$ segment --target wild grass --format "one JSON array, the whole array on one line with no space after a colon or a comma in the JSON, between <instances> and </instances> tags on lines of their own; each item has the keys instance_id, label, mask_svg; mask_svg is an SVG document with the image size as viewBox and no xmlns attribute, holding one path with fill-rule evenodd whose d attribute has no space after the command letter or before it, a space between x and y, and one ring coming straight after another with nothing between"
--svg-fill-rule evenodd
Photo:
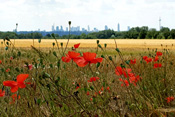
<instances>
[{"instance_id":1,"label":"wild grass","mask_svg":"<svg viewBox=\"0 0 175 117\"><path fill-rule=\"evenodd\" d=\"M95 44L94 48L81 48L84 44L80 42L80 48L75 49L75 52L80 53L81 56L86 52L96 53L98 58L102 57L104 61L94 64L90 64L84 67L79 67L75 62L71 61L68 63L62 61L61 57L66 55L68 51L72 51L72 48L67 48L64 54L64 46L59 45L59 49L55 46L54 48L40 48L36 45L30 49L26 48L22 48L8 47L8 49L1 48L0 53L0 59L2 63L0 65L0 75L1 73L0 87L5 93L4 97L0 97L1 106L0 107L0 116L61 116L65 117L70 116L70 117L77 116L107 116L105 117L114 116L127 116L131 117L140 116L175 116L174 103L174 97L169 103L166 98L175 96L175 84L174 86L175 78L175 58L175 53L167 48L161 46L157 49L144 48L140 49L136 48L108 48L108 43L106 49L100 39L100 43ZM25 88L19 88L17 92L13 93L10 91L10 87L3 86L3 82L10 80L16 81L16 79L19 74L29 74L29 76L24 82L31 82L31 84L26 84ZM155 62L153 61L148 63L143 59L143 55L154 60L157 52L162 52L163 56L159 56L159 60ZM134 76L139 76L138 81L134 83L130 81L132 79L126 69L131 69ZM121 67L126 73L127 77L123 74L117 75L116 67ZM14 93L21 97L14 100L11 97ZM154 68L154 63L161 63L162 66L158 68ZM99 79L92 82L87 82L93 77L99 77ZM32 64L33 68L32 70L24 66ZM136 64L131 64L130 60L136 59ZM119 81L120 78L127 81L129 85L128 87L126 82ZM41 40L41 47L42 47L43 40ZM10 71L6 71L9 67ZM10 102L14 102L11 105ZM16 39L16 44L18 43Z\"/></svg>"}]
</instances>

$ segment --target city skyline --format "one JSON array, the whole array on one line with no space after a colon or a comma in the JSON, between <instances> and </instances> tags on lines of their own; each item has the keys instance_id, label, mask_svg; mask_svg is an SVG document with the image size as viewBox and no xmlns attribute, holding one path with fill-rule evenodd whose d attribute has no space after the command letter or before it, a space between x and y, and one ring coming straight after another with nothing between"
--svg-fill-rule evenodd
<instances>
[{"instance_id":1,"label":"city skyline","mask_svg":"<svg viewBox=\"0 0 175 117\"><path fill-rule=\"evenodd\" d=\"M175 0L158 0L160 1L152 0L107 0L109 1L101 0L83 0L85 1L77 0L72 1L64 0L65 1L59 0L14 0L1 0L0 9L1 18L0 21L0 31L13 31L16 27L16 23L18 23L18 31L33 31L38 29L42 30L51 31L50 26L54 24L57 25L61 25L64 27L68 27L68 21L72 21L72 26L77 27L75 26L80 26L88 30L88 26L90 26L92 31L94 27L99 30L104 30L104 26L107 25L109 28L117 31L117 26L120 22L120 31L127 31L127 27L147 26L150 28L155 28L159 31L159 19L161 16L161 25L165 27L169 27L171 29L175 28L175 14L174 16L175 10Z\"/></svg>"}]
</instances>

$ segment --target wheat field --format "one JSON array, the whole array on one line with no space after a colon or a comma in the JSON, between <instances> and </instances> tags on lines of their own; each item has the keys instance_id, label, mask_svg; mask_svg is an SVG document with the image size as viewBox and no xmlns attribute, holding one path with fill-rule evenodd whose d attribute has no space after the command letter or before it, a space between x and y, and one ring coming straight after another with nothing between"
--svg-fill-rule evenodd
<instances>
[{"instance_id":1,"label":"wheat field","mask_svg":"<svg viewBox=\"0 0 175 117\"><path fill-rule=\"evenodd\" d=\"M175 46L175 41L173 40L165 40L155 39L157 40L149 39L142 39L144 40L138 39L116 39L117 47L120 48L154 48L162 48L175 49L174 44ZM96 41L98 40L96 39L70 39L68 46L68 47L72 47L73 45L77 43L81 43L80 47L85 48L89 47L94 48L92 47L97 47ZM53 39L42 39L40 44L39 44L37 39L35 39L34 42L34 46L39 47L44 47L46 48L53 47L52 43L56 41ZM15 47L31 47L32 44L33 46L33 40L31 39L15 39ZM116 47L114 39L97 39L101 42L100 43L102 46L103 47L106 42L107 46L107 47L114 48ZM58 39L59 47L61 42L62 44L63 42L63 47L65 47L67 42L67 39ZM14 43L14 39L11 39L11 42Z\"/></svg>"}]
</instances>

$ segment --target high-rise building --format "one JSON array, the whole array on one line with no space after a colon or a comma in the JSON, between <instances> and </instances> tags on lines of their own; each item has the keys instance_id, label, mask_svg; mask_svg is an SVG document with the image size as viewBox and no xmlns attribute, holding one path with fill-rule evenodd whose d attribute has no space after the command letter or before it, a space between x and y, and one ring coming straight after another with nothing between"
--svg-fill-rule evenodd
<instances>
[{"instance_id":1,"label":"high-rise building","mask_svg":"<svg viewBox=\"0 0 175 117\"><path fill-rule=\"evenodd\" d=\"M106 24L105 26L105 30L108 30L108 26Z\"/></svg>"},{"instance_id":2,"label":"high-rise building","mask_svg":"<svg viewBox=\"0 0 175 117\"><path fill-rule=\"evenodd\" d=\"M128 32L130 30L130 26L128 26L127 29Z\"/></svg>"},{"instance_id":3,"label":"high-rise building","mask_svg":"<svg viewBox=\"0 0 175 117\"><path fill-rule=\"evenodd\" d=\"M55 31L54 24L52 26L52 31Z\"/></svg>"},{"instance_id":4,"label":"high-rise building","mask_svg":"<svg viewBox=\"0 0 175 117\"><path fill-rule=\"evenodd\" d=\"M120 32L120 24L118 22L118 32Z\"/></svg>"},{"instance_id":5,"label":"high-rise building","mask_svg":"<svg viewBox=\"0 0 175 117\"><path fill-rule=\"evenodd\" d=\"M161 24L161 18L159 16L159 27L160 31L162 27Z\"/></svg>"},{"instance_id":6,"label":"high-rise building","mask_svg":"<svg viewBox=\"0 0 175 117\"><path fill-rule=\"evenodd\" d=\"M88 33L90 30L90 26L88 24Z\"/></svg>"},{"instance_id":7,"label":"high-rise building","mask_svg":"<svg viewBox=\"0 0 175 117\"><path fill-rule=\"evenodd\" d=\"M77 30L75 31L80 31L80 26L77 26Z\"/></svg>"},{"instance_id":8,"label":"high-rise building","mask_svg":"<svg viewBox=\"0 0 175 117\"><path fill-rule=\"evenodd\" d=\"M56 26L56 31L59 31L59 26Z\"/></svg>"},{"instance_id":9,"label":"high-rise building","mask_svg":"<svg viewBox=\"0 0 175 117\"><path fill-rule=\"evenodd\" d=\"M86 31L85 28L82 28L82 31Z\"/></svg>"},{"instance_id":10,"label":"high-rise building","mask_svg":"<svg viewBox=\"0 0 175 117\"><path fill-rule=\"evenodd\" d=\"M60 26L60 31L64 31L62 26Z\"/></svg>"},{"instance_id":11,"label":"high-rise building","mask_svg":"<svg viewBox=\"0 0 175 117\"><path fill-rule=\"evenodd\" d=\"M94 28L94 32L98 32L98 29L96 28Z\"/></svg>"}]
</instances>

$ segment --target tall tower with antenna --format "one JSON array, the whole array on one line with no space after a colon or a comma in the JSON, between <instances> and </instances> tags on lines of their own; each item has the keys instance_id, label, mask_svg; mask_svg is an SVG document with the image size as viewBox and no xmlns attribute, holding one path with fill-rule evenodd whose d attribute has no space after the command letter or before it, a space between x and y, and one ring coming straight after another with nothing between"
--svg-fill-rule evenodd
<instances>
[{"instance_id":1,"label":"tall tower with antenna","mask_svg":"<svg viewBox=\"0 0 175 117\"><path fill-rule=\"evenodd\" d=\"M160 31L162 27L161 26L161 18L159 16L159 25Z\"/></svg>"}]
</instances>

